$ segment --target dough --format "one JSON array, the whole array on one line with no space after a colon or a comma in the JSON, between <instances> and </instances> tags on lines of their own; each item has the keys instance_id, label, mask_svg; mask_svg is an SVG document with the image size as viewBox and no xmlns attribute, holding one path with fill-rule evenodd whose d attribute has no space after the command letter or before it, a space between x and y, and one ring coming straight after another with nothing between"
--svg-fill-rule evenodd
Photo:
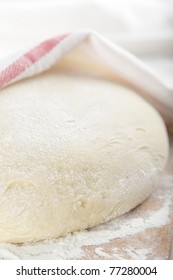
<instances>
[{"instance_id":1,"label":"dough","mask_svg":"<svg viewBox=\"0 0 173 280\"><path fill-rule=\"evenodd\" d=\"M0 242L23 242L54 238L65 234L94 226L107 221L130 210L147 198L151 193L159 175L163 171L168 155L168 141L165 126L159 114L145 101L137 94L120 85L97 78L81 77L70 74L58 73L51 71L15 84L1 91L0 98Z\"/></svg>"}]
</instances>

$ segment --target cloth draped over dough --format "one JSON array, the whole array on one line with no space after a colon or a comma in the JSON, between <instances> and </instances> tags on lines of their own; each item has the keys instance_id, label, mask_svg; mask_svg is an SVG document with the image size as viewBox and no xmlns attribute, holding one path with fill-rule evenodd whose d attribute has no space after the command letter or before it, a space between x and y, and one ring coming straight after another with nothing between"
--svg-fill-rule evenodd
<instances>
[{"instance_id":1,"label":"cloth draped over dough","mask_svg":"<svg viewBox=\"0 0 173 280\"><path fill-rule=\"evenodd\" d=\"M164 119L169 129L173 129L173 93L171 89L167 87L147 65L129 52L118 45L111 42L102 35L92 30L83 30L67 34L61 34L56 37L43 41L38 44L21 50L12 54L11 54L0 61L0 87L1 89L13 83L18 82L22 79L36 75L53 67L59 67L67 71L72 71L76 73L99 77L121 83L128 87L133 89L140 94L154 106L160 113Z\"/></svg>"}]
</instances>

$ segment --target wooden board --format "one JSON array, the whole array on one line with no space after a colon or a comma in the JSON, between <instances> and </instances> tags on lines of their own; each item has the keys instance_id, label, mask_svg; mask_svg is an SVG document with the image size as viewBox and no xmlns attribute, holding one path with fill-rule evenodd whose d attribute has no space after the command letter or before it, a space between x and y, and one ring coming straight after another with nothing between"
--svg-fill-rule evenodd
<instances>
[{"instance_id":1,"label":"wooden board","mask_svg":"<svg viewBox=\"0 0 173 280\"><path fill-rule=\"evenodd\" d=\"M144 230L137 234L123 238L115 239L107 243L101 245L102 253L100 254L96 254L97 250L101 246L87 246L83 247L84 255L83 259L169 259L171 254L172 241L173 233L173 137L170 137L171 146L169 162L167 168L163 175L160 179L157 187L155 192L144 202L133 210L129 212L129 220L136 217L151 218L154 213L163 207L163 204L166 205L169 203L169 216L167 221L164 226L159 227L155 227ZM167 218L165 215L165 219Z\"/></svg>"}]
</instances>

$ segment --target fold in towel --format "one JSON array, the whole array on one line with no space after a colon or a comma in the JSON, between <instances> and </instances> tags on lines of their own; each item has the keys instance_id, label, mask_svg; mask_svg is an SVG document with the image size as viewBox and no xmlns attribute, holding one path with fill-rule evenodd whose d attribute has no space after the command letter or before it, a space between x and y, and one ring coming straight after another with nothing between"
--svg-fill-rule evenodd
<instances>
[{"instance_id":1,"label":"fold in towel","mask_svg":"<svg viewBox=\"0 0 173 280\"><path fill-rule=\"evenodd\" d=\"M118 45L113 43L97 32L88 30L90 31L82 31L59 35L55 37L44 41L28 49L26 48L6 57L0 62L0 88L3 88L24 78L30 77L51 68L54 65L63 61L67 68L73 71L93 76L99 76L105 79L117 81L135 90L153 105L160 112L168 126L173 127L173 95L172 90L162 83L146 64L130 53Z\"/></svg>"}]
</instances>

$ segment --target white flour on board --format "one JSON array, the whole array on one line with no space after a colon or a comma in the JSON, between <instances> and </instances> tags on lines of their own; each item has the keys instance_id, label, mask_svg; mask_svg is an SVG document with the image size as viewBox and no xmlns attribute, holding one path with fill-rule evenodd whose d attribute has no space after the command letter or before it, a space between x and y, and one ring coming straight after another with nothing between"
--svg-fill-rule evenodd
<instances>
[{"instance_id":1,"label":"white flour on board","mask_svg":"<svg viewBox=\"0 0 173 280\"><path fill-rule=\"evenodd\" d=\"M65 237L58 238L53 240L48 240L32 243L26 243L17 245L13 244L0 244L0 259L57 259L57 260L80 259L84 256L84 246L94 245L98 247L95 248L95 255L105 259L113 258L118 259L122 259L124 258L116 248L112 248L111 258L109 254L102 249L102 244L108 243L112 240L118 238L122 238L134 235L142 232L150 228L158 228L170 223L170 210L172 203L172 192L166 192L165 187L173 186L173 177L170 175L165 175L163 179L162 188L159 188L154 195L160 203L160 208L155 207L153 210L149 210L139 214L137 209L121 216L111 221L88 230L69 234ZM146 259L147 255L151 253L151 248L143 248L134 250L134 248L127 246L124 251L133 259Z\"/></svg>"},{"instance_id":2,"label":"white flour on board","mask_svg":"<svg viewBox=\"0 0 173 280\"><path fill-rule=\"evenodd\" d=\"M109 259L109 255L102 247L103 244L108 243L112 240L118 238L123 238L140 233L150 228L159 228L170 222L170 209L172 202L172 196L171 192L164 192L163 188L168 185L173 186L173 176L168 175L164 177L164 183L161 192L156 190L157 198L161 205L158 209L149 210L139 215L137 210L128 213L102 225L86 230L72 234L69 234L65 237L58 238L53 240L48 240L32 243L26 243L17 245L13 244L0 244L0 259L55 259L59 260L68 259L79 259L83 257L84 253L83 249L85 246L94 245L96 246L94 254L104 259ZM146 259L147 255L151 253L151 248L143 248L135 250L129 246L124 249L132 259ZM116 250L118 249L112 247L111 258L120 259L125 258Z\"/></svg>"}]
</instances>

